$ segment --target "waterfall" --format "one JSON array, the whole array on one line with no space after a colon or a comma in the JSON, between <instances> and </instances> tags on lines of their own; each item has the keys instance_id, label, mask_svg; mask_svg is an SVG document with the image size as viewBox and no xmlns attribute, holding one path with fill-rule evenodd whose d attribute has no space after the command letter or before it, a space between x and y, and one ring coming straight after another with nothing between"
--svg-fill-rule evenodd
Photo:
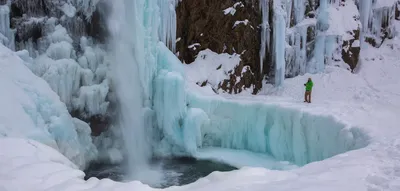
<instances>
[{"instance_id":1,"label":"waterfall","mask_svg":"<svg viewBox=\"0 0 400 191\"><path fill-rule=\"evenodd\" d=\"M147 138L146 127L143 114L144 104L144 87L141 78L141 71L142 65L146 64L145 60L143 32L143 27L141 17L143 14L143 9L142 5L143 1L139 0L114 0L112 4L113 9L109 24L110 31L112 35L112 39L110 43L113 51L112 69L116 95L119 102L119 116L118 123L121 127L127 152L129 171L131 173L136 173L148 167L148 161L151 156L151 148Z\"/></svg>"},{"instance_id":2,"label":"waterfall","mask_svg":"<svg viewBox=\"0 0 400 191\"><path fill-rule=\"evenodd\" d=\"M176 1L144 0L116 0L111 2L112 12L107 23L111 34L111 38L109 44L113 53L111 63L112 75L112 79L118 103L118 124L121 128L127 154L128 168L130 179L140 180L141 182L153 185L159 184L163 177L160 169L149 165L153 150L151 138L153 126L153 117L156 113L153 107L154 103L153 96L155 89L153 86L153 81L161 67L159 62L168 63L168 59L159 59L160 55L171 55L177 60L172 52L166 48L164 50L159 42L166 44L172 50L174 50L176 27L176 22L172 22L176 17L175 10L170 6L176 6Z\"/></svg>"}]
</instances>

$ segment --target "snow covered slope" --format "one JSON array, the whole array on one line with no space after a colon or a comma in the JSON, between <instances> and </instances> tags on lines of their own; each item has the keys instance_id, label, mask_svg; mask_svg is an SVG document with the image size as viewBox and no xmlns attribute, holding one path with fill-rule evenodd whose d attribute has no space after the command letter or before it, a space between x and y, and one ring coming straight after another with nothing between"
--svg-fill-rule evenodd
<instances>
[{"instance_id":1,"label":"snow covered slope","mask_svg":"<svg viewBox=\"0 0 400 191\"><path fill-rule=\"evenodd\" d=\"M33 139L50 146L56 149L67 157L82 169L87 163L96 157L97 151L92 142L90 135L91 131L87 124L77 119L71 117L64 103L61 102L59 96L53 92L47 83L42 79L34 75L25 64L27 64L19 58L18 54L12 51L0 44L0 87L2 87L0 103L1 107L0 112L0 137L16 137ZM12 149L14 145L9 145Z\"/></svg>"}]
</instances>

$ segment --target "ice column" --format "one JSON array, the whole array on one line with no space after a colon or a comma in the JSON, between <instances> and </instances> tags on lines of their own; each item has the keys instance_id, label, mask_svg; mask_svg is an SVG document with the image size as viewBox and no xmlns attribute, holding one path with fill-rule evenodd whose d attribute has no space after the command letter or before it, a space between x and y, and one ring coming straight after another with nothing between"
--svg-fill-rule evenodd
<instances>
[{"instance_id":1,"label":"ice column","mask_svg":"<svg viewBox=\"0 0 400 191\"><path fill-rule=\"evenodd\" d=\"M328 4L328 0L320 0L319 15L318 14L317 25L317 34L314 53L315 53L315 63L314 68L310 68L309 72L314 73L321 72L324 70L325 66L325 48L326 50L325 44L326 46L325 40L326 38L325 31L327 31L329 27L329 21Z\"/></svg>"},{"instance_id":2,"label":"ice column","mask_svg":"<svg viewBox=\"0 0 400 191\"><path fill-rule=\"evenodd\" d=\"M296 24L300 23L304 18L305 13L306 9L306 3L304 1L296 0L292 0L292 1L294 5L295 20ZM289 19L288 19L289 21L291 20ZM288 18L290 18L289 16Z\"/></svg>"},{"instance_id":3,"label":"ice column","mask_svg":"<svg viewBox=\"0 0 400 191\"><path fill-rule=\"evenodd\" d=\"M373 0L359 0L360 19L362 24L361 33L360 39L365 39L366 32L367 34L368 32L369 24L371 20L372 12L372 6ZM361 40L361 48L366 48L365 43L367 43L363 40Z\"/></svg>"},{"instance_id":4,"label":"ice column","mask_svg":"<svg viewBox=\"0 0 400 191\"><path fill-rule=\"evenodd\" d=\"M285 67L286 63L285 60L285 56L286 38L285 40L286 32L286 22L285 18L286 16L285 12L282 8L282 5L280 1L275 0L274 3L274 32L273 45L274 43L273 52L274 56L273 56L275 64L275 86L279 86L283 83L285 76Z\"/></svg>"},{"instance_id":5,"label":"ice column","mask_svg":"<svg viewBox=\"0 0 400 191\"><path fill-rule=\"evenodd\" d=\"M291 0L286 3L287 8L286 9L288 15L286 21L288 26L290 26L290 32L287 37L289 45L286 49L286 69L285 69L287 77L291 77L295 76L299 74L303 74L306 72L307 60L307 29L309 26L309 24L300 24L304 18L304 14L306 6L304 1L293 1Z\"/></svg>"},{"instance_id":6,"label":"ice column","mask_svg":"<svg viewBox=\"0 0 400 191\"><path fill-rule=\"evenodd\" d=\"M177 27L176 18L176 14L175 9L177 5L178 1L176 0L158 0L158 3L160 10L161 21L159 29L159 36L161 41L173 52L175 52L176 46L176 25Z\"/></svg>"},{"instance_id":7,"label":"ice column","mask_svg":"<svg viewBox=\"0 0 400 191\"><path fill-rule=\"evenodd\" d=\"M2 44L3 44L12 50L15 50L14 36L14 32L10 27L10 10L8 6L9 5L1 5L0 8L0 40Z\"/></svg>"},{"instance_id":8,"label":"ice column","mask_svg":"<svg viewBox=\"0 0 400 191\"><path fill-rule=\"evenodd\" d=\"M269 17L269 0L260 0L260 6L262 17L262 22L261 29L262 27L261 35L261 39L260 58L260 71L262 75L263 73L263 63L265 59L266 55L266 51L271 47L269 47L270 41L270 36Z\"/></svg>"}]
</instances>

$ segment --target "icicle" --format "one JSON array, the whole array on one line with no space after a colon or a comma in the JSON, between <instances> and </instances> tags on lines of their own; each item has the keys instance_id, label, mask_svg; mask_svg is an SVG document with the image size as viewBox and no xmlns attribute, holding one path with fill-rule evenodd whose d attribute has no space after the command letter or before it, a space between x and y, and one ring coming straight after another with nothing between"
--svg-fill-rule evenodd
<instances>
[{"instance_id":1,"label":"icicle","mask_svg":"<svg viewBox=\"0 0 400 191\"><path fill-rule=\"evenodd\" d=\"M329 28L329 19L328 4L328 0L320 0L319 15L318 14L317 29L317 34L314 53L315 63L314 67L309 68L309 72L314 73L321 72L324 70L325 66L325 58L326 42L325 44L326 37L325 33Z\"/></svg>"},{"instance_id":2,"label":"icicle","mask_svg":"<svg viewBox=\"0 0 400 191\"><path fill-rule=\"evenodd\" d=\"M374 0L359 0L359 5L361 25L361 30L360 39L365 39L367 32L368 34L369 28L369 23L371 22L372 8L372 1ZM365 40L362 40L361 43L361 48L363 49L367 47L366 44Z\"/></svg>"},{"instance_id":3,"label":"icicle","mask_svg":"<svg viewBox=\"0 0 400 191\"><path fill-rule=\"evenodd\" d=\"M14 32L10 27L10 10L8 5L4 5L0 6L0 42L12 50L15 50L14 33Z\"/></svg>"},{"instance_id":4,"label":"icicle","mask_svg":"<svg viewBox=\"0 0 400 191\"><path fill-rule=\"evenodd\" d=\"M161 24L159 28L159 37L162 42L173 52L177 51L176 50L176 24L177 26L176 19L176 13L175 9L177 5L177 0L158 0L158 4L160 8L161 20Z\"/></svg>"},{"instance_id":5,"label":"icicle","mask_svg":"<svg viewBox=\"0 0 400 191\"><path fill-rule=\"evenodd\" d=\"M279 86L283 83L285 76L285 64L286 66L285 57L285 47L286 43L285 39L286 31L286 22L285 18L286 14L282 8L282 6L281 2L274 1L274 39L273 37L274 43L274 50L275 72L275 86Z\"/></svg>"},{"instance_id":6,"label":"icicle","mask_svg":"<svg viewBox=\"0 0 400 191\"><path fill-rule=\"evenodd\" d=\"M292 10L294 7L292 6L293 4L292 0L285 0L286 2L285 1L286 7L285 5L286 9L286 13L287 17L286 22L286 27L289 28L291 27Z\"/></svg>"},{"instance_id":7,"label":"icicle","mask_svg":"<svg viewBox=\"0 0 400 191\"><path fill-rule=\"evenodd\" d=\"M367 32L368 28L372 13L372 1L374 0L359 0L360 18L362 26L362 30Z\"/></svg>"},{"instance_id":8,"label":"icicle","mask_svg":"<svg viewBox=\"0 0 400 191\"><path fill-rule=\"evenodd\" d=\"M306 5L304 1L297 0L293 0L295 16L295 23L297 24L301 22L304 18L305 13L306 9Z\"/></svg>"},{"instance_id":9,"label":"icicle","mask_svg":"<svg viewBox=\"0 0 400 191\"><path fill-rule=\"evenodd\" d=\"M266 56L266 52L268 48L269 49L270 40L270 36L269 17L269 0L260 0L260 8L262 16L262 20L261 29L262 27L261 35L261 39L260 58L260 68L261 76L263 73L263 64Z\"/></svg>"}]
</instances>

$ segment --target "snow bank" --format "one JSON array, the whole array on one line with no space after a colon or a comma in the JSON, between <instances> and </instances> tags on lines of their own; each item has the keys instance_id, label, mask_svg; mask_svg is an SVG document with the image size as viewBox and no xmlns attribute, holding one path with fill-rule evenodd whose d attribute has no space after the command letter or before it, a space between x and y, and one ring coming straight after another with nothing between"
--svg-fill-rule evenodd
<instances>
[{"instance_id":1,"label":"snow bank","mask_svg":"<svg viewBox=\"0 0 400 191\"><path fill-rule=\"evenodd\" d=\"M61 102L59 97L53 92L45 81L35 76L24 64L17 54L8 49L2 45L0 45L0 81L1 86L4 90L2 94L0 115L0 137L17 137L33 139L50 146L58 150L82 169L88 162L96 157L97 151L92 143L90 135L91 131L87 124L71 117L65 105Z\"/></svg>"}]
</instances>

